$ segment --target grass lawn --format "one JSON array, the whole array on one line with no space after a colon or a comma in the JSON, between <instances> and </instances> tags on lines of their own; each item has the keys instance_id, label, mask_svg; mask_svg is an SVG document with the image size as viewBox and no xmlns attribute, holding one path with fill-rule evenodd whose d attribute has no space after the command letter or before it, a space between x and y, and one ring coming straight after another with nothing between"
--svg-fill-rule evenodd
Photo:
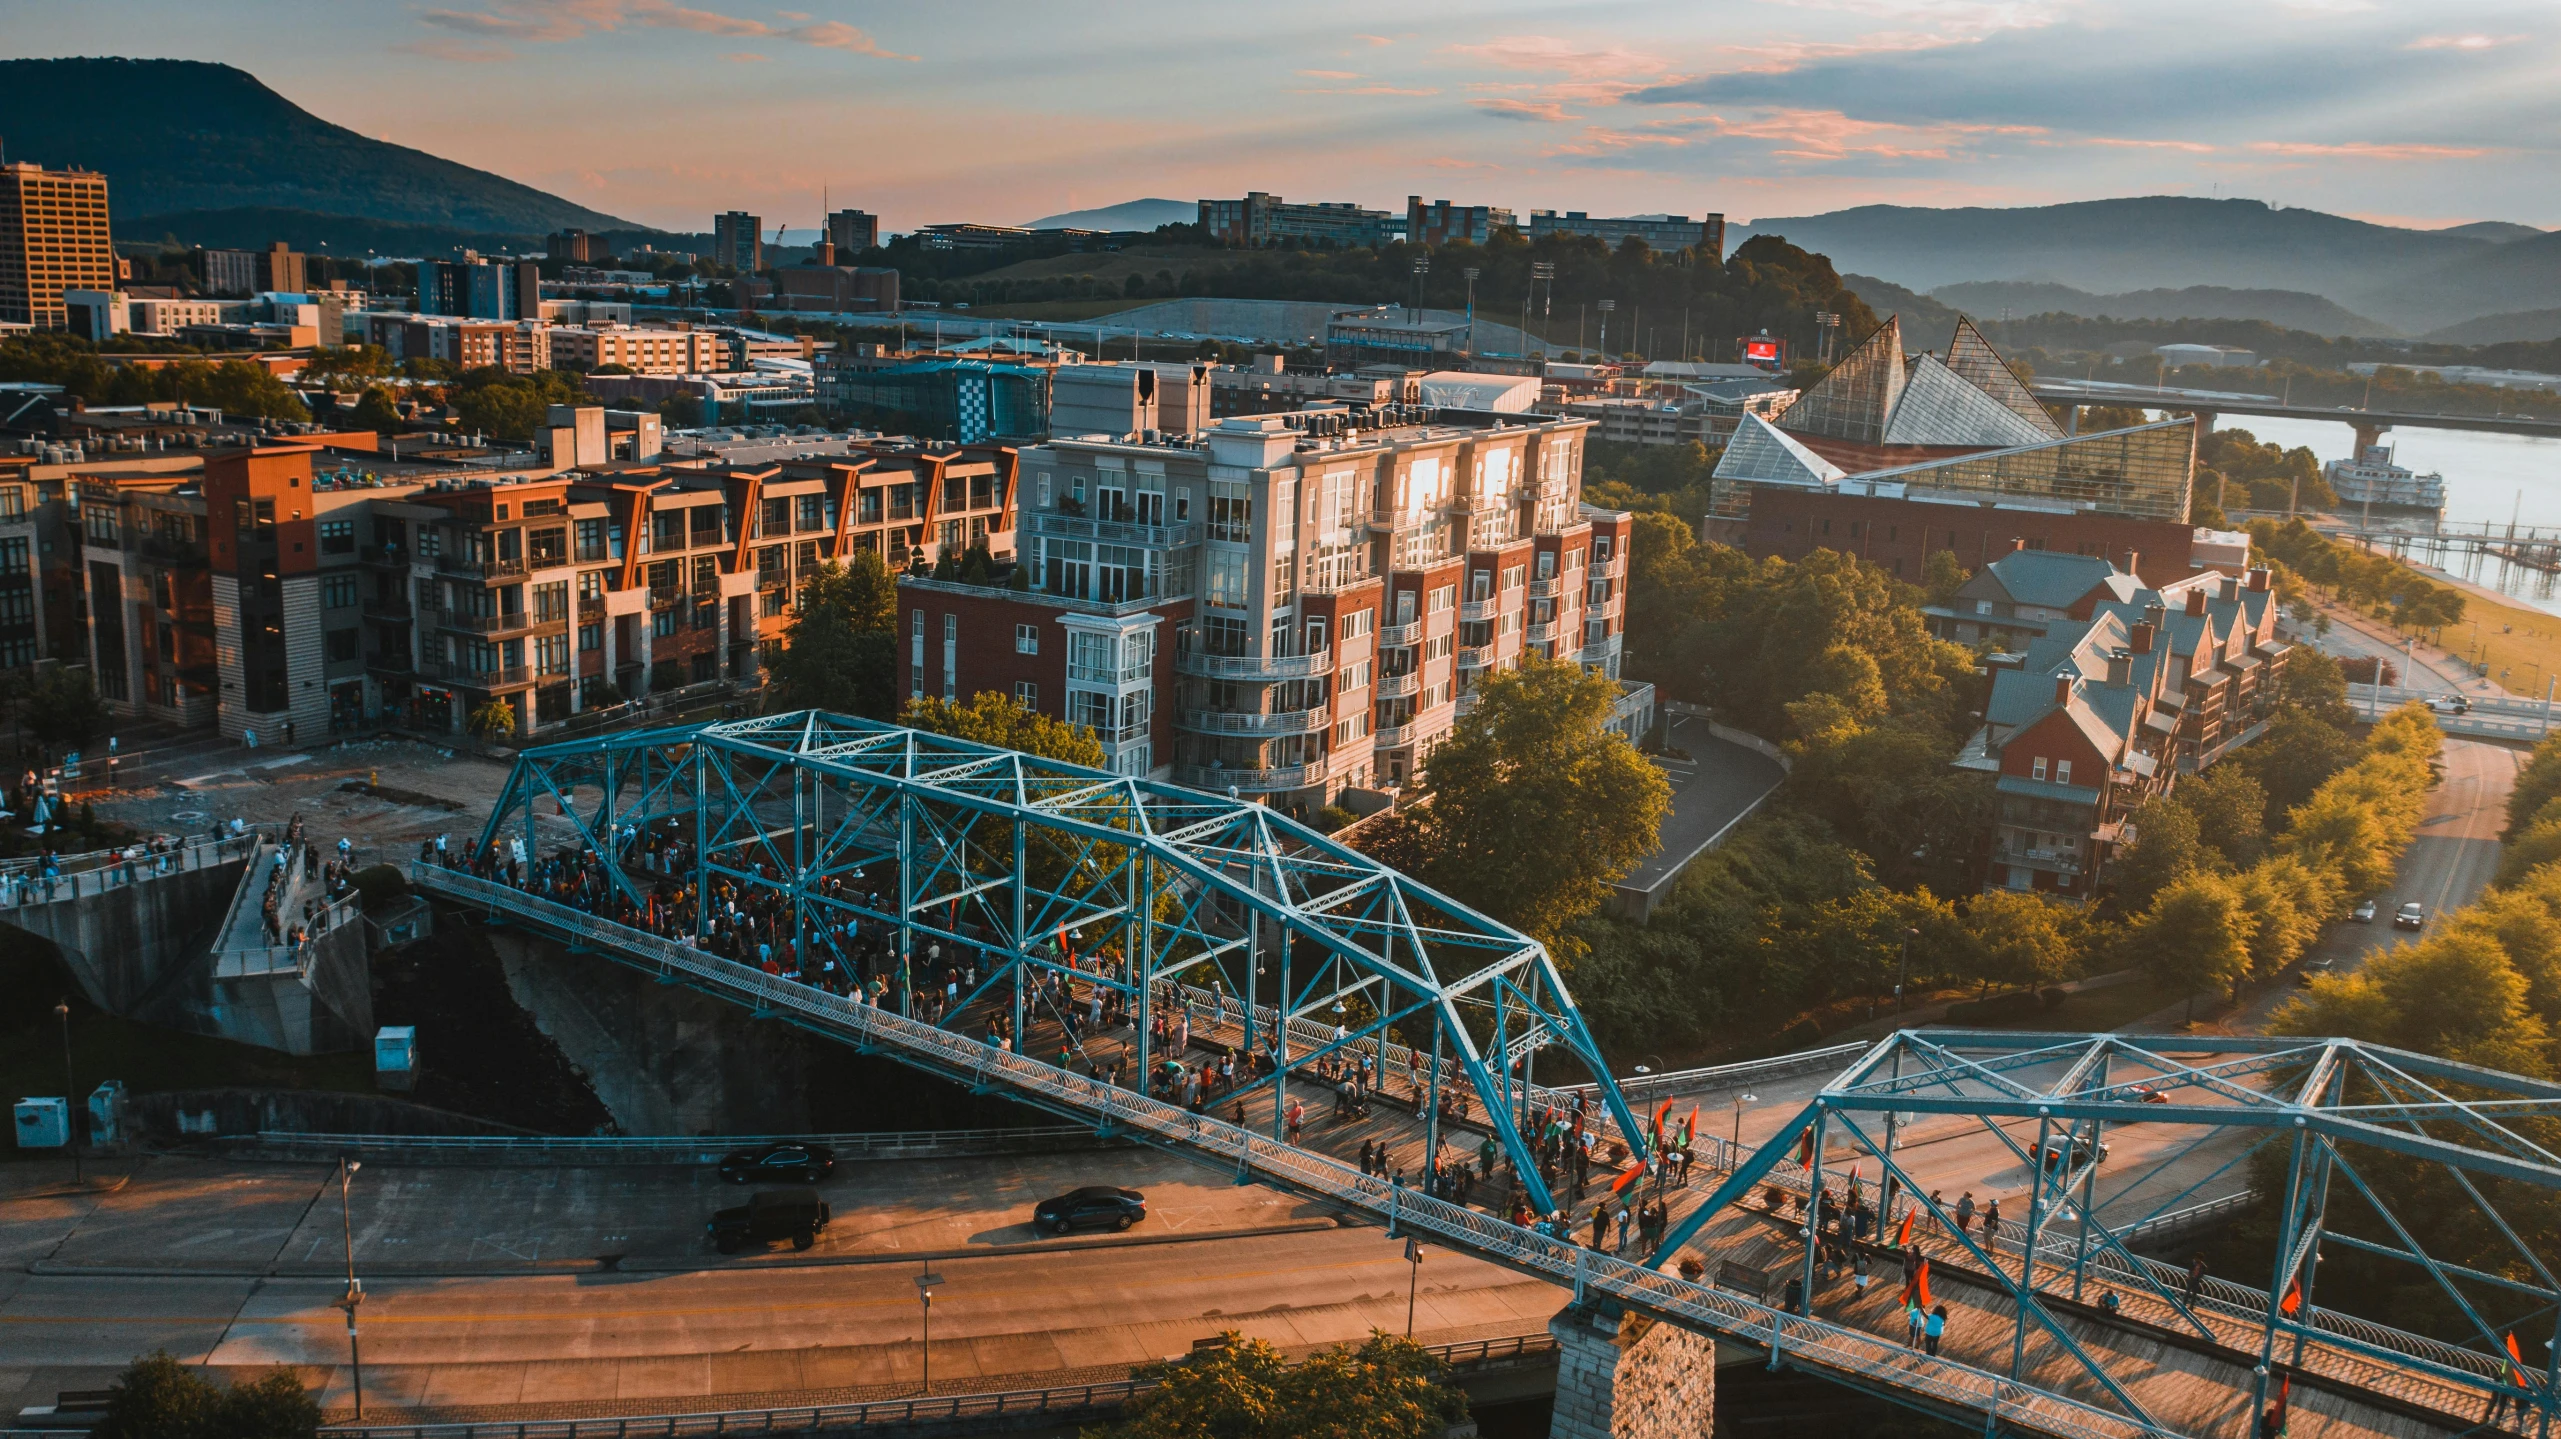
<instances>
[{"instance_id":1,"label":"grass lawn","mask_svg":"<svg viewBox=\"0 0 2561 1439\"><path fill-rule=\"evenodd\" d=\"M2466 623L2446 628L2443 637L2447 647L2461 655L2471 647L2477 619L2480 649L2488 668L2488 678L2519 697L2542 699L2548 678L2561 674L2561 617L2509 603L2492 602L2476 592L2464 592Z\"/></svg>"}]
</instances>

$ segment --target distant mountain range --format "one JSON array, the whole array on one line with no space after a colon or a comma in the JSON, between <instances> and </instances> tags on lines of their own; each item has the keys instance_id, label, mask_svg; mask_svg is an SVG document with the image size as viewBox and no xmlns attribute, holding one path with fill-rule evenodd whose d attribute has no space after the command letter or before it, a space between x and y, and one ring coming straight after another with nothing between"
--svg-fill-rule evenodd
<instances>
[{"instance_id":1,"label":"distant mountain range","mask_svg":"<svg viewBox=\"0 0 2561 1439\"><path fill-rule=\"evenodd\" d=\"M2228 291L2276 291L2317 298L2412 334L2481 316L2561 305L2561 235L2498 221L2424 232L2305 210L2276 209L2258 201L2155 196L2011 209L1870 206L1812 216L1757 219L1744 233L1775 234L1832 258L1837 268L1871 274L1923 293L1973 281L2039 282L2104 295L2211 287Z\"/></svg>"},{"instance_id":2,"label":"distant mountain range","mask_svg":"<svg viewBox=\"0 0 2561 1439\"><path fill-rule=\"evenodd\" d=\"M238 68L191 61L80 58L0 61L0 131L10 159L90 168L109 176L111 217L118 239L149 241L173 233L186 243L263 244L279 238L303 247L433 254L455 244L523 242L564 227L639 235L659 233L487 172L369 137L313 116Z\"/></svg>"},{"instance_id":3,"label":"distant mountain range","mask_svg":"<svg viewBox=\"0 0 2561 1439\"><path fill-rule=\"evenodd\" d=\"M1198 203L1158 198L1148 198L1097 208L1055 214L1031 221L1027 229L1087 229L1107 231L1151 231L1165 224L1196 222L1198 215Z\"/></svg>"},{"instance_id":4,"label":"distant mountain range","mask_svg":"<svg viewBox=\"0 0 2561 1439\"><path fill-rule=\"evenodd\" d=\"M2395 336L2397 329L2347 310L2318 295L2294 291L2197 286L2099 295L2061 284L2019 281L1978 281L1938 287L1930 292L1931 298L1979 318L2057 312L2092 318L2137 319L2262 319L2286 328L2326 336Z\"/></svg>"}]
</instances>

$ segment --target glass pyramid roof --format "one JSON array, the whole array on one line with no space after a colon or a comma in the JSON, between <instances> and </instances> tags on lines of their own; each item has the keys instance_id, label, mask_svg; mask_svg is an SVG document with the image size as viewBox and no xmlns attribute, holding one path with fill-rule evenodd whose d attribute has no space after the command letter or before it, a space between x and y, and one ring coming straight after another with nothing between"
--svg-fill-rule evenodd
<instances>
[{"instance_id":1,"label":"glass pyramid roof","mask_svg":"<svg viewBox=\"0 0 2561 1439\"><path fill-rule=\"evenodd\" d=\"M1899 319L1890 316L1885 323L1785 411L1780 423L1784 430L1865 444L1881 443L1890 417L1906 383Z\"/></svg>"},{"instance_id":2,"label":"glass pyramid roof","mask_svg":"<svg viewBox=\"0 0 2561 1439\"><path fill-rule=\"evenodd\" d=\"M2007 447L2034 444L2059 437L2026 421L1932 355L1924 354L1909 368L1907 382L1893 409L1883 437L1886 444Z\"/></svg>"},{"instance_id":3,"label":"glass pyramid roof","mask_svg":"<svg viewBox=\"0 0 2561 1439\"><path fill-rule=\"evenodd\" d=\"M2062 432L2048 411L2036 401L1997 351L1968 318L1959 315L1948 349L1946 364L1956 374L2030 424L2045 438L2062 438Z\"/></svg>"}]
</instances>

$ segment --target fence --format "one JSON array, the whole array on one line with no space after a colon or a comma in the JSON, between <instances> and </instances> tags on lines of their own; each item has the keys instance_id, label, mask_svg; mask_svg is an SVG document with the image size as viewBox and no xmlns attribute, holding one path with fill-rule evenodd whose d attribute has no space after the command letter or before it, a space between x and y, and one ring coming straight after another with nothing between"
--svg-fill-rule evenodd
<instances>
[{"instance_id":1,"label":"fence","mask_svg":"<svg viewBox=\"0 0 2561 1439\"><path fill-rule=\"evenodd\" d=\"M218 866L250 856L265 836L255 828L239 836L210 836L184 841L175 848L157 851L138 845L91 852L55 860L53 874L47 875L43 858L26 858L0 861L0 909L12 909L99 894L166 875Z\"/></svg>"},{"instance_id":2,"label":"fence","mask_svg":"<svg viewBox=\"0 0 2561 1439\"><path fill-rule=\"evenodd\" d=\"M235 1146L269 1159L330 1161L344 1155L395 1163L446 1162L541 1165L702 1165L716 1163L736 1150L764 1144L815 1144L832 1150L840 1157L895 1158L905 1154L971 1154L1016 1153L1102 1142L1088 1125L1054 1125L1022 1128L798 1135L553 1137L549 1136L416 1136L375 1134L262 1132L233 1141Z\"/></svg>"},{"instance_id":3,"label":"fence","mask_svg":"<svg viewBox=\"0 0 2561 1439\"><path fill-rule=\"evenodd\" d=\"M936 1424L1038 1415L1088 1416L1125 1407L1131 1399L1159 1388L1157 1379L1137 1378L1101 1384L930 1397L887 1399L837 1405L629 1417L384 1426L326 1426L318 1432L341 1439L676 1439L680 1436L793 1434L871 1426ZM1452 1370L1478 1370L1524 1363L1554 1352L1555 1342L1543 1333L1430 1347L1431 1354Z\"/></svg>"},{"instance_id":4,"label":"fence","mask_svg":"<svg viewBox=\"0 0 2561 1439\"><path fill-rule=\"evenodd\" d=\"M1392 1184L1332 1158L868 1005L717 958L470 875L413 862L414 885L585 939L672 982L681 976L720 994L856 1042L894 1046L908 1062L966 1085L1012 1088L1056 1109L1092 1115L1111 1129L1149 1137L1384 1220L1394 1232L1412 1232L1570 1288L1578 1298L1597 1294L1695 1328L1783 1351L1791 1362L2064 1439L2174 1439L2174 1430L1941 1357L1918 1354L1899 1341L1816 1318L1798 1316Z\"/></svg>"}]
</instances>

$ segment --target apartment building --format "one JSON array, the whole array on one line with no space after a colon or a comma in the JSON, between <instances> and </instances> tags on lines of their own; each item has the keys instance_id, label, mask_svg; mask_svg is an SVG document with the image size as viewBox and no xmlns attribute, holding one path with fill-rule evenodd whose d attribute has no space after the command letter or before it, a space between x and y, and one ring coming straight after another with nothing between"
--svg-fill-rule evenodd
<instances>
[{"instance_id":1,"label":"apartment building","mask_svg":"<svg viewBox=\"0 0 2561 1439\"><path fill-rule=\"evenodd\" d=\"M419 266L417 309L420 314L500 321L534 320L540 317L540 284L539 261L482 260L467 253L462 262L426 261Z\"/></svg>"},{"instance_id":2,"label":"apartment building","mask_svg":"<svg viewBox=\"0 0 2561 1439\"><path fill-rule=\"evenodd\" d=\"M620 365L639 375L686 375L728 369L729 348L721 336L713 331L599 324L548 328L551 368L589 371L604 365Z\"/></svg>"},{"instance_id":3,"label":"apartment building","mask_svg":"<svg viewBox=\"0 0 2561 1439\"><path fill-rule=\"evenodd\" d=\"M1467 705L1472 685L1533 653L1618 673L1630 517L1580 503L1583 421L1389 409L1228 417L1194 436L1062 438L1024 450L1018 555L1030 571L1025 591L911 578L902 582L902 678L909 694L962 699L990 689L1097 732L1115 771L1252 795L1300 811L1355 789L1404 783Z\"/></svg>"},{"instance_id":4,"label":"apartment building","mask_svg":"<svg viewBox=\"0 0 2561 1439\"><path fill-rule=\"evenodd\" d=\"M48 653L41 559L49 542L43 497L31 477L36 460L27 456L0 456L0 670L18 670L32 665Z\"/></svg>"},{"instance_id":5,"label":"apartment building","mask_svg":"<svg viewBox=\"0 0 2561 1439\"><path fill-rule=\"evenodd\" d=\"M79 170L52 170L27 162L0 163L0 323L59 330L69 323L62 296L66 290L114 291L120 267L110 240L107 179L99 173Z\"/></svg>"},{"instance_id":6,"label":"apartment building","mask_svg":"<svg viewBox=\"0 0 2561 1439\"><path fill-rule=\"evenodd\" d=\"M878 247L882 241L878 216L858 209L849 208L830 212L826 218L826 235L839 257L849 262L864 251Z\"/></svg>"},{"instance_id":7,"label":"apartment building","mask_svg":"<svg viewBox=\"0 0 2561 1439\"><path fill-rule=\"evenodd\" d=\"M1514 227L1513 213L1506 207L1454 205L1444 198L1426 205L1419 195L1408 195L1405 237L1411 242L1436 248L1460 240L1480 246L1489 243L1496 231Z\"/></svg>"},{"instance_id":8,"label":"apartment building","mask_svg":"<svg viewBox=\"0 0 2561 1439\"><path fill-rule=\"evenodd\" d=\"M1198 222L1212 240L1223 244L1253 247L1292 243L1348 247L1375 247L1401 235L1402 217L1388 211L1366 209L1349 202L1289 202L1266 192L1250 192L1237 200L1199 200Z\"/></svg>"},{"instance_id":9,"label":"apartment building","mask_svg":"<svg viewBox=\"0 0 2561 1439\"><path fill-rule=\"evenodd\" d=\"M566 330L534 320L485 320L379 311L345 311L340 318L343 343L381 347L393 359L430 358L446 361L462 369L500 367L515 373L529 373L562 365L556 345Z\"/></svg>"},{"instance_id":10,"label":"apartment building","mask_svg":"<svg viewBox=\"0 0 2561 1439\"><path fill-rule=\"evenodd\" d=\"M2276 636L2274 592L2265 568L2234 576L2206 572L2154 589L2103 558L2019 550L1984 568L1932 622L1945 635L1971 624L2018 648L1989 656L1984 724L1955 762L1958 768L1995 775L1997 812L1981 853L1984 885L2088 897L2102 882L2135 808L2262 734L2290 648Z\"/></svg>"},{"instance_id":11,"label":"apartment building","mask_svg":"<svg viewBox=\"0 0 2561 1439\"><path fill-rule=\"evenodd\" d=\"M1614 249L1628 238L1635 238L1660 254L1702 247L1720 258L1724 254L1725 218L1721 213L1711 213L1698 221L1684 215L1608 218L1592 217L1583 211L1530 210L1527 236L1533 240L1554 235L1575 235L1596 237Z\"/></svg>"},{"instance_id":12,"label":"apartment building","mask_svg":"<svg viewBox=\"0 0 2561 1439\"><path fill-rule=\"evenodd\" d=\"M715 264L731 267L743 275L753 274L763 268L761 249L761 218L748 212L731 211L715 215L713 228L714 242L712 252L706 258Z\"/></svg>"}]
</instances>

